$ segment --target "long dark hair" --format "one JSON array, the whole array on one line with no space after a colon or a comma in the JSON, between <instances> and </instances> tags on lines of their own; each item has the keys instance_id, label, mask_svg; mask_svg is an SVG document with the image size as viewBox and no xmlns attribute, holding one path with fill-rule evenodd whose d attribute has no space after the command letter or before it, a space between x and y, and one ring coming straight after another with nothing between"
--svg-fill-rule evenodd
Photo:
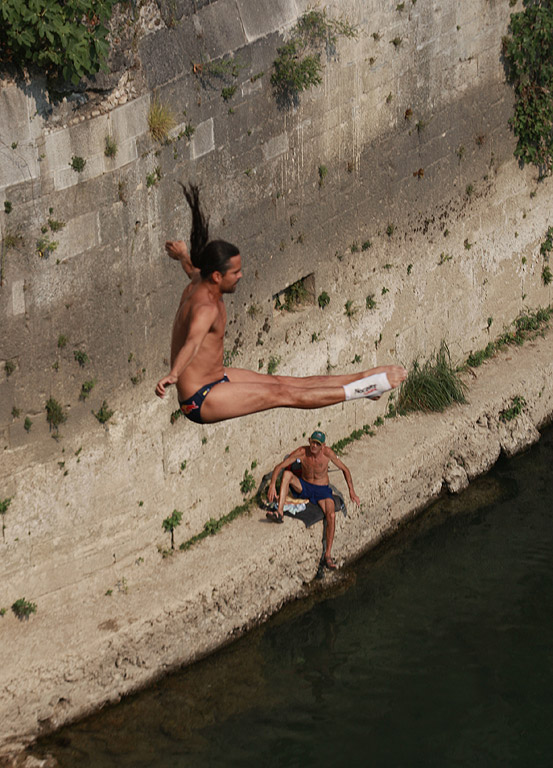
<instances>
[{"instance_id":1,"label":"long dark hair","mask_svg":"<svg viewBox=\"0 0 553 768\"><path fill-rule=\"evenodd\" d=\"M239 255L239 249L234 245L222 240L209 241L209 219L201 209L198 186L193 184L187 185L180 183L192 214L192 225L190 237L190 255L192 263L195 267L199 268L202 278L206 278L217 270L224 275L228 268L230 259L234 256Z\"/></svg>"}]
</instances>

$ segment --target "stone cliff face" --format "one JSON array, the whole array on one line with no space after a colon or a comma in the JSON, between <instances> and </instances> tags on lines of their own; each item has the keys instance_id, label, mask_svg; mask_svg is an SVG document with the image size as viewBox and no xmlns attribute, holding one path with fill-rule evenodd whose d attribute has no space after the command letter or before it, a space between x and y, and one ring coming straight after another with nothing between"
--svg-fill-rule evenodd
<instances>
[{"instance_id":1,"label":"stone cliff face","mask_svg":"<svg viewBox=\"0 0 553 768\"><path fill-rule=\"evenodd\" d=\"M536 185L533 170L517 168L507 121L513 105L499 53L509 18L507 5L479 0L388 4L360 0L328 4L328 18L345 17L358 28L357 39L338 38L335 53L324 57L323 81L287 109L279 108L270 81L273 61L308 4L291 0L219 0L215 2L142 4L129 59L113 60L114 74L54 104L40 82L5 81L0 96L0 191L8 205L0 215L1 265L0 417L2 498L12 497L2 542L0 609L23 595L37 603L41 613L103 593L115 584L140 583L140 561L154 568L166 543L160 522L176 508L184 512L177 544L241 501L240 480L257 460L256 480L319 422L334 439L376 418L386 406L355 403L315 412L275 411L210 427L169 421L176 403L153 398L154 383L167 369L170 325L183 283L182 271L162 252L165 238L186 237L191 222L177 181L195 180L201 185L213 233L240 245L246 275L228 305L227 355L233 365L297 375L352 370L428 356L445 339L456 360L484 345L524 308L550 304L550 288L542 284L539 245L550 222L551 180ZM176 120L166 142L153 141L147 119L154 102L170 108ZM59 440L51 439L44 404L52 397L68 415ZM301 280L304 300L290 312L277 308L276 297ZM14 648L26 626L0 618ZM173 645L158 670L188 658ZM156 615L161 596L141 602L142 616ZM104 426L93 416L105 401L114 414ZM8 669L2 695L7 702L14 679ZM117 17L121 39L128 40L127 20ZM58 645L71 655L72 631ZM106 135L116 143L116 154L106 155ZM88 705L99 702L108 673ZM451 467L452 487L465 479ZM316 299L325 292L330 300L323 310ZM34 732L28 719L20 733ZM87 161L79 172L75 157Z\"/></svg>"}]
</instances>

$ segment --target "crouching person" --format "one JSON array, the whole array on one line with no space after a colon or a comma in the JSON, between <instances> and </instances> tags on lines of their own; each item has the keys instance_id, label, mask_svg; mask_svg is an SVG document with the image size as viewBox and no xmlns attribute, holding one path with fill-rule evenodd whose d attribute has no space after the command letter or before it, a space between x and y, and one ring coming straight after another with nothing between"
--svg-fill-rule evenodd
<instances>
[{"instance_id":1,"label":"crouching person","mask_svg":"<svg viewBox=\"0 0 553 768\"><path fill-rule=\"evenodd\" d=\"M283 523L283 510L289 488L292 488L304 498L321 507L326 521L326 548L323 560L327 568L333 569L337 567L331 556L331 552L335 529L335 508L332 491L329 484L328 469L329 461L342 471L348 487L351 500L358 505L360 501L354 490L351 474L348 468L325 443L326 435L317 429L309 439L309 444L296 449L274 468L267 493L269 503L277 499L276 481L280 471L292 463L296 459L300 461L302 469L302 478L298 477L287 468L283 473L278 501L278 510L267 515L276 522Z\"/></svg>"}]
</instances>

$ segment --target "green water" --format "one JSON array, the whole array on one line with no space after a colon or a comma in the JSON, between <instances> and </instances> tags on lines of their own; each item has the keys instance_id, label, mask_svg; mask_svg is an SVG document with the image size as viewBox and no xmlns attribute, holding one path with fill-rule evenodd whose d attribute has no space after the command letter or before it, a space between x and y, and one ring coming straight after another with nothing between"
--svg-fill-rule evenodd
<instances>
[{"instance_id":1,"label":"green water","mask_svg":"<svg viewBox=\"0 0 553 768\"><path fill-rule=\"evenodd\" d=\"M443 499L393 541L367 557L350 572L340 592L289 608L273 621L212 658L163 681L151 689L63 731L39 746L35 754L52 753L64 768L174 768L214 766L360 766L424 768L458 766L549 767L553 760L553 597L553 433L550 429L532 451L509 462L503 462L459 497Z\"/></svg>"}]
</instances>

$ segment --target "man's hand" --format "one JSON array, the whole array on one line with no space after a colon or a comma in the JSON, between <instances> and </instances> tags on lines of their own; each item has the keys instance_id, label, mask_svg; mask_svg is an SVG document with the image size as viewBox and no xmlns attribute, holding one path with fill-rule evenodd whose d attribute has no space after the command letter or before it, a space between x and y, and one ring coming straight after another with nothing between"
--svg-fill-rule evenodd
<instances>
[{"instance_id":1,"label":"man's hand","mask_svg":"<svg viewBox=\"0 0 553 768\"><path fill-rule=\"evenodd\" d=\"M359 497L352 491L350 491L350 498L352 502L359 506L361 502L360 501Z\"/></svg>"},{"instance_id":2,"label":"man's hand","mask_svg":"<svg viewBox=\"0 0 553 768\"><path fill-rule=\"evenodd\" d=\"M184 241L180 240L174 241L167 241L165 244L165 249L170 258L180 261L183 257L186 258L189 256L187 247Z\"/></svg>"},{"instance_id":3,"label":"man's hand","mask_svg":"<svg viewBox=\"0 0 553 768\"><path fill-rule=\"evenodd\" d=\"M170 375L163 377L157 384L155 390L156 395L161 398L164 398L166 391L166 387L176 384L177 380L176 376L170 374Z\"/></svg>"},{"instance_id":4,"label":"man's hand","mask_svg":"<svg viewBox=\"0 0 553 768\"><path fill-rule=\"evenodd\" d=\"M267 493L267 496L269 503L277 499L276 487L276 483L270 483Z\"/></svg>"}]
</instances>

